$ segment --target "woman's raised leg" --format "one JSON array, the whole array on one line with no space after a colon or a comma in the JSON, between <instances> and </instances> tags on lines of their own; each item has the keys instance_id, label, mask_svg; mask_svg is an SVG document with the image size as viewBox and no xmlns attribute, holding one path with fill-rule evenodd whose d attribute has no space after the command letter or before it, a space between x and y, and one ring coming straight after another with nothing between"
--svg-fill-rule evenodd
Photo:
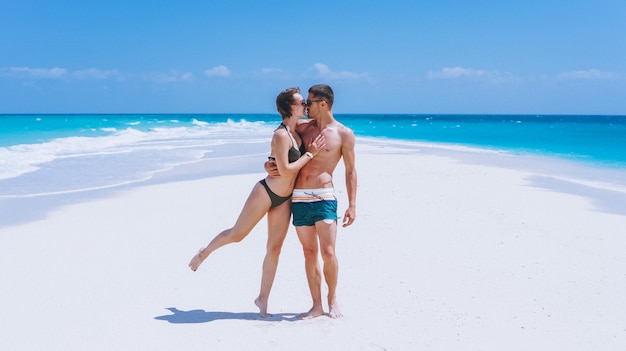
<instances>
[{"instance_id":1,"label":"woman's raised leg","mask_svg":"<svg viewBox=\"0 0 626 351\"><path fill-rule=\"evenodd\" d=\"M243 240L268 211L271 204L269 197L261 184L256 183L243 207L239 216L234 226L221 232L205 247L201 249L190 261L189 266L195 272L200 265L212 252L225 245Z\"/></svg>"}]
</instances>

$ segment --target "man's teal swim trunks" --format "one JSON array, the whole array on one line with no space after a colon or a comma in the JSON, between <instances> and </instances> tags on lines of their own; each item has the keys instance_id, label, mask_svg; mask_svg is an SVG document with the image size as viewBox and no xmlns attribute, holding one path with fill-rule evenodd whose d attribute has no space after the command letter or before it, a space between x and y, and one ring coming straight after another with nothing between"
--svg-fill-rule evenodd
<instances>
[{"instance_id":1,"label":"man's teal swim trunks","mask_svg":"<svg viewBox=\"0 0 626 351\"><path fill-rule=\"evenodd\" d=\"M337 214L337 200L333 188L323 188L319 189L294 189L292 199L293 226L314 226L317 221L323 220L329 223L338 219Z\"/></svg>"}]
</instances>

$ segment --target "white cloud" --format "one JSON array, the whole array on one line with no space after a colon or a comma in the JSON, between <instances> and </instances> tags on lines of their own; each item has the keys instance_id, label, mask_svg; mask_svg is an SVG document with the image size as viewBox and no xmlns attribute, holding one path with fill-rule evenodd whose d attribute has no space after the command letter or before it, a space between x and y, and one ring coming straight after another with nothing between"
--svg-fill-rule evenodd
<instances>
[{"instance_id":1,"label":"white cloud","mask_svg":"<svg viewBox=\"0 0 626 351\"><path fill-rule=\"evenodd\" d=\"M270 68L262 68L261 72L264 74L281 74L285 73L285 71L280 69Z\"/></svg>"},{"instance_id":2,"label":"white cloud","mask_svg":"<svg viewBox=\"0 0 626 351\"><path fill-rule=\"evenodd\" d=\"M464 68L464 67L457 66L455 67L443 67L440 71L432 72L428 72L427 77L430 79L447 79L451 80L456 79L473 79L486 80L495 83L509 82L519 80L513 74L506 72L505 74L498 71L491 71L479 69Z\"/></svg>"},{"instance_id":3,"label":"white cloud","mask_svg":"<svg viewBox=\"0 0 626 351\"><path fill-rule=\"evenodd\" d=\"M327 65L320 63L314 63L313 68L319 77L330 80L350 80L368 77L368 73L357 73L346 71L338 71L340 72L332 71Z\"/></svg>"},{"instance_id":4,"label":"white cloud","mask_svg":"<svg viewBox=\"0 0 626 351\"><path fill-rule=\"evenodd\" d=\"M180 72L173 70L165 73L161 72L154 73L149 75L149 80L159 83L171 83L189 81L193 79L194 75L188 72Z\"/></svg>"},{"instance_id":5,"label":"white cloud","mask_svg":"<svg viewBox=\"0 0 626 351\"><path fill-rule=\"evenodd\" d=\"M207 70L204 72L207 77L225 77L230 76L231 72L226 66L220 65Z\"/></svg>"},{"instance_id":6,"label":"white cloud","mask_svg":"<svg viewBox=\"0 0 626 351\"><path fill-rule=\"evenodd\" d=\"M594 68L589 70L582 70L566 72L557 75L557 80L609 80L619 78L618 74L611 72L603 72Z\"/></svg>"},{"instance_id":7,"label":"white cloud","mask_svg":"<svg viewBox=\"0 0 626 351\"><path fill-rule=\"evenodd\" d=\"M490 75L490 73L484 70L478 70L460 67L458 66L456 67L443 67L440 71L436 72L428 72L428 78L433 79L455 79L467 77L485 77Z\"/></svg>"},{"instance_id":8,"label":"white cloud","mask_svg":"<svg viewBox=\"0 0 626 351\"><path fill-rule=\"evenodd\" d=\"M62 78L67 75L67 70L64 68L55 67L50 69L44 68L17 67L16 67L10 67L9 70L12 74L20 76L23 75L30 77L36 78L47 79L58 79Z\"/></svg>"},{"instance_id":9,"label":"white cloud","mask_svg":"<svg viewBox=\"0 0 626 351\"><path fill-rule=\"evenodd\" d=\"M24 66L22 67L0 68L0 75L16 78L47 79L61 79L96 80L105 80L113 77L122 78L122 75L116 70L102 70L95 68L83 69L85 70L70 71L64 68L55 67L53 68L33 68Z\"/></svg>"},{"instance_id":10,"label":"white cloud","mask_svg":"<svg viewBox=\"0 0 626 351\"><path fill-rule=\"evenodd\" d=\"M105 80L112 76L120 76L118 70L101 70L94 68L88 68L90 69L80 70L72 72L72 76L78 79L86 80L90 79L99 80Z\"/></svg>"},{"instance_id":11,"label":"white cloud","mask_svg":"<svg viewBox=\"0 0 626 351\"><path fill-rule=\"evenodd\" d=\"M262 79L281 80L293 80L293 76L288 72L282 69L276 68L269 68L265 67L260 69L260 71L254 71L252 74L254 77Z\"/></svg>"}]
</instances>

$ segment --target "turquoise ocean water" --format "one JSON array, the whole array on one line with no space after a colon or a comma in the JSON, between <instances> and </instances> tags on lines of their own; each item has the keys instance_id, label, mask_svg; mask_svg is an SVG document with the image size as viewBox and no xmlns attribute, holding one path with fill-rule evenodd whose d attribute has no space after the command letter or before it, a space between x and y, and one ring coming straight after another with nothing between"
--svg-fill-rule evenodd
<instances>
[{"instance_id":1,"label":"turquoise ocean water","mask_svg":"<svg viewBox=\"0 0 626 351\"><path fill-rule=\"evenodd\" d=\"M259 162L258 172L262 171L262 161L268 153L271 134L280 121L277 114L203 114L121 115L0 115L0 198L23 198L107 188L149 180L159 173L209 160L238 162L237 158L248 157ZM336 114L337 119L354 130L357 138L435 143L439 145L459 144L503 153L550 157L577 163L587 168L604 168L619 172L626 167L626 116L486 115L372 115Z\"/></svg>"}]
</instances>

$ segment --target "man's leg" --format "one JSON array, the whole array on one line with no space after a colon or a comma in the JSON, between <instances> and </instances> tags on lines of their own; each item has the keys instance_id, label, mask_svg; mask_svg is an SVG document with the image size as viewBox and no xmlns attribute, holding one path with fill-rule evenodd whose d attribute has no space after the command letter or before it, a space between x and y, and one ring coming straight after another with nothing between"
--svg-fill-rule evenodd
<instances>
[{"instance_id":1,"label":"man's leg","mask_svg":"<svg viewBox=\"0 0 626 351\"><path fill-rule=\"evenodd\" d=\"M332 318L339 318L343 316L339 308L336 296L336 292L338 277L338 261L335 253L335 249L337 225L337 221L322 220L324 221L318 221L315 226L319 239L321 253L324 264L324 275L328 288L328 296L329 316Z\"/></svg>"},{"instance_id":2,"label":"man's leg","mask_svg":"<svg viewBox=\"0 0 626 351\"><path fill-rule=\"evenodd\" d=\"M321 294L321 271L318 262L318 241L316 233L316 228L313 226L297 226L296 230L299 239L302 245L305 259L305 269L308 283L313 303L312 308L306 313L301 314L299 317L302 319L309 319L324 315Z\"/></svg>"}]
</instances>

